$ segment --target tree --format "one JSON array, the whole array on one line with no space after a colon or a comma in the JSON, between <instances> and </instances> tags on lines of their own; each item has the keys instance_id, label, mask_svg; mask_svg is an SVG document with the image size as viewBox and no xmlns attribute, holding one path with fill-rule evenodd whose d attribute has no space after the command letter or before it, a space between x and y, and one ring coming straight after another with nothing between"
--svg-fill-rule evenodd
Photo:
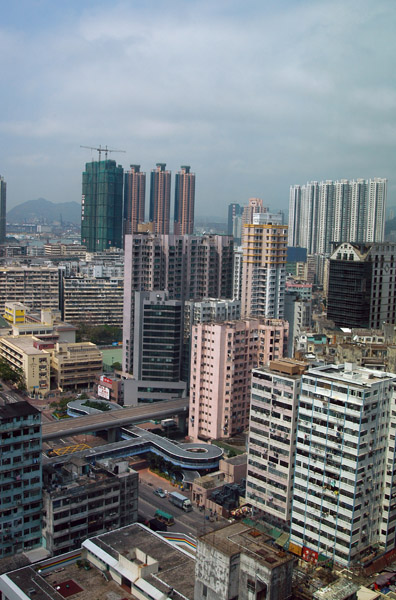
<instances>
[{"instance_id":1,"label":"tree","mask_svg":"<svg viewBox=\"0 0 396 600\"><path fill-rule=\"evenodd\" d=\"M21 389L25 389L25 380L23 370L19 368L13 368L5 359L0 359L0 378L5 380L22 386Z\"/></svg>"}]
</instances>

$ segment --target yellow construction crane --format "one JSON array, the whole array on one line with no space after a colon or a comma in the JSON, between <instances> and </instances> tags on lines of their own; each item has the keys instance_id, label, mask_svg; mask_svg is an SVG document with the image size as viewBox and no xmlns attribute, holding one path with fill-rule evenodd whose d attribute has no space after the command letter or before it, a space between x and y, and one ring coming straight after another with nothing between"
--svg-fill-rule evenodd
<instances>
[{"instance_id":1,"label":"yellow construction crane","mask_svg":"<svg viewBox=\"0 0 396 600\"><path fill-rule=\"evenodd\" d=\"M98 151L99 155L99 160L100 162L101 158L102 151L105 155L105 160L107 160L108 153L116 152L120 152L124 153L127 152L123 150L109 149L107 146L103 147L100 144L99 147L94 147L82 145L79 146L82 148L84 148L93 150Z\"/></svg>"}]
</instances>

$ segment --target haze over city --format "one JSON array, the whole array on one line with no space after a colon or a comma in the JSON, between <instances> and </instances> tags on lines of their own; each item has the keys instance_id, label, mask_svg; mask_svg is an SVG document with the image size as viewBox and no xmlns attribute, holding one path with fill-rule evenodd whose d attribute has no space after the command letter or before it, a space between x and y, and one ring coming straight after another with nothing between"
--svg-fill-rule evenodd
<instances>
[{"instance_id":1,"label":"haze over city","mask_svg":"<svg viewBox=\"0 0 396 600\"><path fill-rule=\"evenodd\" d=\"M290 185L309 180L382 177L389 178L388 205L394 204L395 119L394 32L396 27L394 5L387 0L332 1L242 2L232 1L107 2L97 1L60 3L24 0L3 6L0 34L2 76L0 173L7 180L7 207L41 196L54 202L81 201L81 176L85 163L98 156L79 145L107 145L127 152L109 155L125 168L135 162L148 172L161 161L174 173L185 163L197 174L196 215L226 215L228 202L246 202L251 195L263 198L266 206L287 209Z\"/></svg>"}]
</instances>

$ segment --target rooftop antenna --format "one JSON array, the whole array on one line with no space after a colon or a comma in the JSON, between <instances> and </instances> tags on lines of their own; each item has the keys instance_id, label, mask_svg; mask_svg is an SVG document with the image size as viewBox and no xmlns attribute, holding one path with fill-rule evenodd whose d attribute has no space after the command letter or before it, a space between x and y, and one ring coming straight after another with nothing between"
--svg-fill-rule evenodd
<instances>
[{"instance_id":1,"label":"rooftop antenna","mask_svg":"<svg viewBox=\"0 0 396 600\"><path fill-rule=\"evenodd\" d=\"M105 160L107 160L108 155L109 151L110 153L115 152L120 152L124 153L127 152L123 150L111 149L108 148L107 145L103 147L100 144L99 147L94 147L82 145L79 147L84 148L93 150L98 151L99 155L99 161L101 161L101 157L102 151L105 155Z\"/></svg>"}]
</instances>

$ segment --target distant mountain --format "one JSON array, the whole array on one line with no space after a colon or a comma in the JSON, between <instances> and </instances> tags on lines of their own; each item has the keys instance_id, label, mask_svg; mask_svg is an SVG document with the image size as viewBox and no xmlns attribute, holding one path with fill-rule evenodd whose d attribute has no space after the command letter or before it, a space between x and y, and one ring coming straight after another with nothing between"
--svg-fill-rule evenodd
<instances>
[{"instance_id":1,"label":"distant mountain","mask_svg":"<svg viewBox=\"0 0 396 600\"><path fill-rule=\"evenodd\" d=\"M49 224L55 221L71 222L79 225L81 221L81 205L76 202L54 203L43 198L38 199L27 201L11 209L7 214L7 221L11 223L36 223Z\"/></svg>"}]
</instances>

